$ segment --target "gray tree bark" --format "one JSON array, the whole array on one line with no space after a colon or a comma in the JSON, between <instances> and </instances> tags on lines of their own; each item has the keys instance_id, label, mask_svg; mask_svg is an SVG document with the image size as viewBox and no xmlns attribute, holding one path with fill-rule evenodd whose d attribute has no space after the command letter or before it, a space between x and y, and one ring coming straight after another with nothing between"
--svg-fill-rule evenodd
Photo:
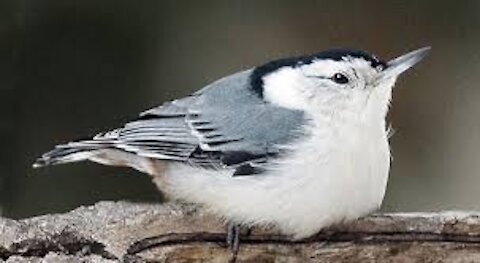
<instances>
[{"instance_id":1,"label":"gray tree bark","mask_svg":"<svg viewBox=\"0 0 480 263\"><path fill-rule=\"evenodd\" d=\"M15 262L229 262L231 255L230 251L225 247L225 226L221 220L192 205L170 204L136 204L124 202L101 202L92 206L79 208L66 214L47 215L18 221L0 217L0 261ZM248 236L243 236L237 262L480 262L480 212L442 212L440 213L405 213L374 215L346 224L335 226L315 236L305 240L294 241L272 229L254 228Z\"/></svg>"}]
</instances>

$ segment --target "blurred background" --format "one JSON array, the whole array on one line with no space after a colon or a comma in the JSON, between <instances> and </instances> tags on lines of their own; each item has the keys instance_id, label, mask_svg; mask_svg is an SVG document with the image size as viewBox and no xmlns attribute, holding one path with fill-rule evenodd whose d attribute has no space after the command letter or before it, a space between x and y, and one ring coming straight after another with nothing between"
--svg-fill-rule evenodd
<instances>
[{"instance_id":1,"label":"blurred background","mask_svg":"<svg viewBox=\"0 0 480 263\"><path fill-rule=\"evenodd\" d=\"M311 53L333 47L352 47L367 50L387 59L430 44L434 49L427 58L401 77L395 89L389 118L396 132L392 139L393 164L383 211L433 211L443 209L480 209L480 156L480 86L480 1L389 1L379 0L357 1L282 1L278 0L220 1L152 0L146 1L96 0L2 0L0 4L0 204L2 216L16 218L65 211L102 200L128 200L142 202L158 202L162 200L147 175L128 169L102 166L91 163L81 163L34 170L30 167L35 158L55 145L117 127L136 116L141 111L196 90L220 77L281 57Z\"/></svg>"}]
</instances>

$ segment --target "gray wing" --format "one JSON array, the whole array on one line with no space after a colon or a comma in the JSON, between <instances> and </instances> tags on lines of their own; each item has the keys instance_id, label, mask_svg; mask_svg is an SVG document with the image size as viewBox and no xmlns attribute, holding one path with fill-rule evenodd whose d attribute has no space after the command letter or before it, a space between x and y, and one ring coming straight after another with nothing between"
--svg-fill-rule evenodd
<instances>
[{"instance_id":1,"label":"gray wing","mask_svg":"<svg viewBox=\"0 0 480 263\"><path fill-rule=\"evenodd\" d=\"M280 152L280 146L287 144L301 134L303 125L306 121L302 112L278 107L265 102L249 88L251 69L224 78L185 98L166 103L141 114L139 119L129 123L119 132L116 147L148 157L181 161L207 167L239 167L246 164L260 165L268 161L270 157L277 156Z\"/></svg>"}]
</instances>

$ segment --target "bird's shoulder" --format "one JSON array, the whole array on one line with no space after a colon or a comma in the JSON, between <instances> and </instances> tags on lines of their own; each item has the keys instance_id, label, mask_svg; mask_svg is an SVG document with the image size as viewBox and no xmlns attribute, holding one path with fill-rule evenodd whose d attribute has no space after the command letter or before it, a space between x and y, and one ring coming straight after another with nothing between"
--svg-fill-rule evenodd
<instances>
[{"instance_id":1,"label":"bird's shoulder","mask_svg":"<svg viewBox=\"0 0 480 263\"><path fill-rule=\"evenodd\" d=\"M211 107L219 107L227 104L236 105L240 103L230 103L233 101L241 102L252 101L257 101L261 98L255 98L250 95L254 95L251 88L251 79L254 69L248 69L223 77L184 97L165 102L160 105L139 113L139 118L145 118L157 116L177 116L184 115L198 104L205 103L203 104L209 103ZM245 99L249 97L247 100L239 101L243 98Z\"/></svg>"}]
</instances>

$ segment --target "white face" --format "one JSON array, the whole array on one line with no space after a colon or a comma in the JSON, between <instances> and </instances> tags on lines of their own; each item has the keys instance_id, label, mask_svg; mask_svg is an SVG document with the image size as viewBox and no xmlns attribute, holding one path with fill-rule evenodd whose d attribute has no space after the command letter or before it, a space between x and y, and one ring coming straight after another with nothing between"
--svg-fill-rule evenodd
<instances>
[{"instance_id":1,"label":"white face","mask_svg":"<svg viewBox=\"0 0 480 263\"><path fill-rule=\"evenodd\" d=\"M314 115L319 113L328 114L338 113L361 114L378 111L379 117L385 117L392 90L396 77L382 78L382 68L372 68L370 63L360 58L347 57L340 61L328 60L314 60L312 63L295 67L284 67L263 77L264 87L264 97L266 101L284 107L301 110Z\"/></svg>"}]
</instances>

